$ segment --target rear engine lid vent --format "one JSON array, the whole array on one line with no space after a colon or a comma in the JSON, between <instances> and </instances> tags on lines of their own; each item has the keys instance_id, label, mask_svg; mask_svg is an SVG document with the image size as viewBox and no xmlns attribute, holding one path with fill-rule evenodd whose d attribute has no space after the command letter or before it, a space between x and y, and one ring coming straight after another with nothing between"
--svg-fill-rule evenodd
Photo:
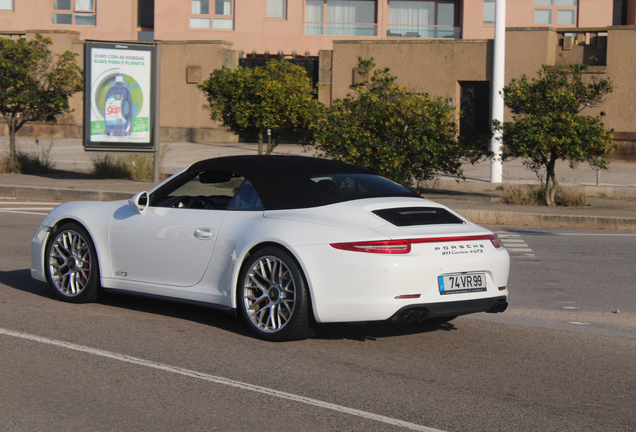
<instances>
[{"instance_id":1,"label":"rear engine lid vent","mask_svg":"<svg viewBox=\"0 0 636 432\"><path fill-rule=\"evenodd\" d=\"M464 221L443 208L427 207L410 207L408 208L399 208L385 209L373 211L374 214L384 219L393 225L402 227L405 226L428 225L445 224L463 224Z\"/></svg>"}]
</instances>

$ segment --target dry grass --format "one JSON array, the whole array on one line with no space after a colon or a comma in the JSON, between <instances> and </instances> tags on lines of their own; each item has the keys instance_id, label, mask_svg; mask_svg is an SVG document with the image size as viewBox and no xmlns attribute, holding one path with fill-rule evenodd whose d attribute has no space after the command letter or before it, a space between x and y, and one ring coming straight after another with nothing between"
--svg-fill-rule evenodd
<instances>
[{"instance_id":1,"label":"dry grass","mask_svg":"<svg viewBox=\"0 0 636 432\"><path fill-rule=\"evenodd\" d=\"M92 159L93 166L91 173L95 178L102 179L153 180L154 156L150 155L139 155L135 154L122 156L114 156L110 154L105 154ZM162 146L160 153L160 166L162 165L163 159L169 150L167 146Z\"/></svg>"},{"instance_id":2,"label":"dry grass","mask_svg":"<svg viewBox=\"0 0 636 432\"><path fill-rule=\"evenodd\" d=\"M517 205L526 205L541 206L545 205L545 201L543 192L540 187L523 188L518 186L508 186L504 188L504 194L502 198L503 203ZM585 194L579 188L559 187L555 195L555 203L557 206L576 207L588 206Z\"/></svg>"},{"instance_id":3,"label":"dry grass","mask_svg":"<svg viewBox=\"0 0 636 432\"><path fill-rule=\"evenodd\" d=\"M0 157L0 173L33 174L42 174L51 172L55 165L51 157L51 150L54 144L52 139L47 147L40 147L38 138L35 138L35 147L27 150L16 150L15 159L13 164L9 163L9 155L4 155Z\"/></svg>"},{"instance_id":4,"label":"dry grass","mask_svg":"<svg viewBox=\"0 0 636 432\"><path fill-rule=\"evenodd\" d=\"M126 162L124 157L118 156L116 157L110 154L104 154L96 157L92 160L93 166L91 173L96 179L132 179L132 174L130 168Z\"/></svg>"}]
</instances>

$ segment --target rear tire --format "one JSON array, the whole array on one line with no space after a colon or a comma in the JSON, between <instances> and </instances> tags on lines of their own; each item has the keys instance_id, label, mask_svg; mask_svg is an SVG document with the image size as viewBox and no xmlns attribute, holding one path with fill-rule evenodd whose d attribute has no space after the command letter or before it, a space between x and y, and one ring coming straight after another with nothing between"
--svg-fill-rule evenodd
<instances>
[{"instance_id":1,"label":"rear tire","mask_svg":"<svg viewBox=\"0 0 636 432\"><path fill-rule=\"evenodd\" d=\"M45 256L45 270L46 278L56 297L64 301L74 303L85 303L97 300L99 284L98 263L97 256L93 242L87 231L77 223L66 223L53 232L47 245Z\"/></svg>"},{"instance_id":2,"label":"rear tire","mask_svg":"<svg viewBox=\"0 0 636 432\"><path fill-rule=\"evenodd\" d=\"M304 277L300 268L293 257L280 247L269 246L257 251L246 260L240 274L237 295L238 309L249 327L258 337L270 341L283 341L303 339L315 334L317 326L310 309L310 301Z\"/></svg>"}]
</instances>

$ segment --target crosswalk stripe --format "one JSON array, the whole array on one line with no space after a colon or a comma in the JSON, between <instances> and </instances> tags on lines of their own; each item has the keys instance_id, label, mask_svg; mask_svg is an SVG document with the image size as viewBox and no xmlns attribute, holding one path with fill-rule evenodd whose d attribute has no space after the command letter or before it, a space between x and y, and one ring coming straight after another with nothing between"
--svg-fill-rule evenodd
<instances>
[{"instance_id":1,"label":"crosswalk stripe","mask_svg":"<svg viewBox=\"0 0 636 432\"><path fill-rule=\"evenodd\" d=\"M517 233L511 232L502 231L496 233L502 244L507 249L510 254L511 258L523 258L538 259L531 248L527 245L521 235Z\"/></svg>"}]
</instances>

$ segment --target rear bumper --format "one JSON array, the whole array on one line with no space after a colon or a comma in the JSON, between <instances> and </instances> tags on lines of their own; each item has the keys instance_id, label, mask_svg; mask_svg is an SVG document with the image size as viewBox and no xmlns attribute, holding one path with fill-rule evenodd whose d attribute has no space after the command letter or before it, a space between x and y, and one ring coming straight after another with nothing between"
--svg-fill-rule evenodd
<instances>
[{"instance_id":1,"label":"rear bumper","mask_svg":"<svg viewBox=\"0 0 636 432\"><path fill-rule=\"evenodd\" d=\"M507 296L499 296L497 297L439 303L423 304L413 304L403 307L392 316L389 320L396 323L409 322L422 322L427 319L446 317L451 317L481 312L485 312L496 313L505 311L507 304Z\"/></svg>"}]
</instances>

